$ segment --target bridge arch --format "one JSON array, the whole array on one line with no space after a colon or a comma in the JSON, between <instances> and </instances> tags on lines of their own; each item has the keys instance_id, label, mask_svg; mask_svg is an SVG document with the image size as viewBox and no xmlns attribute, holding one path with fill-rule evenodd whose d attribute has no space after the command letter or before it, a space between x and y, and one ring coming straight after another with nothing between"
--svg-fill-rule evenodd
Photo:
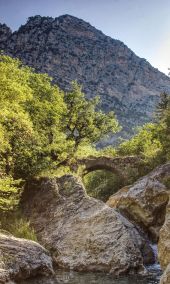
<instances>
[{"instance_id":1,"label":"bridge arch","mask_svg":"<svg viewBox=\"0 0 170 284\"><path fill-rule=\"evenodd\" d=\"M79 158L78 163L78 164L84 166L83 172L83 176L93 171L100 170L106 170L111 172L114 174L118 175L123 178L126 178L127 173L126 172L127 167L133 168L137 169L135 168L139 167L140 161L141 160L137 157L132 156L124 157L119 157L113 158L104 156L96 157L91 156L80 160Z\"/></svg>"},{"instance_id":2,"label":"bridge arch","mask_svg":"<svg viewBox=\"0 0 170 284\"><path fill-rule=\"evenodd\" d=\"M78 164L83 166L82 179L86 189L87 194L92 197L99 199L106 202L110 196L118 191L118 190L129 183L129 177L131 177L131 171L128 170L133 168L138 169L139 163L139 159L135 157L119 157L113 158L104 156L98 157L91 157L93 156L80 160L79 160Z\"/></svg>"}]
</instances>

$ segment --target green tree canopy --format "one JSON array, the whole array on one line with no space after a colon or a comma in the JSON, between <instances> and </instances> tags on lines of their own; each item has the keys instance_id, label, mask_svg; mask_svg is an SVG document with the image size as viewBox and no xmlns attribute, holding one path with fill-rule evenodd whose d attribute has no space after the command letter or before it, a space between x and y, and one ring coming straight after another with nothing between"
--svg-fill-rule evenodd
<instances>
[{"instance_id":1,"label":"green tree canopy","mask_svg":"<svg viewBox=\"0 0 170 284\"><path fill-rule=\"evenodd\" d=\"M99 110L99 105L100 101L98 97L88 100L85 98L85 94L82 91L80 86L75 82L72 85L72 91L65 94L64 99L67 107L67 111L64 117L64 122L66 129L67 140L73 142L74 146L74 150L76 151L80 145L85 144L92 144L97 142L101 139L107 136L108 134L117 132L119 129L118 123L113 112L110 112L106 114Z\"/></svg>"},{"instance_id":2,"label":"green tree canopy","mask_svg":"<svg viewBox=\"0 0 170 284\"><path fill-rule=\"evenodd\" d=\"M59 87L51 85L51 79L47 75L34 73L31 68L23 66L19 60L13 59L4 55L0 55L0 74L1 78L0 85L0 136L3 142L0 148L1 171L11 175L17 178L27 178L31 175L34 175L51 163L51 154L54 149L58 156L58 160L60 160L65 143L64 142L65 136L62 129L63 127L61 122L62 114L66 111L65 104L63 100L63 93L57 88Z\"/></svg>"}]
</instances>

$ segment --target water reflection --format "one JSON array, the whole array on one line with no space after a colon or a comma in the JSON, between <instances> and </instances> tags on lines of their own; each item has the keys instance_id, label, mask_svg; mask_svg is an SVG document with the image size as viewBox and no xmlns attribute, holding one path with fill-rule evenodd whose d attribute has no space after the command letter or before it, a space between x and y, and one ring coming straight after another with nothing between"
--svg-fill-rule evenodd
<instances>
[{"instance_id":1,"label":"water reflection","mask_svg":"<svg viewBox=\"0 0 170 284\"><path fill-rule=\"evenodd\" d=\"M61 271L57 271L56 276L50 279L48 278L41 278L27 281L23 282L22 280L22 284L67 284L65 283L74 284L158 284L159 282L159 276L154 275L151 277L145 277L145 278L137 276L120 278L118 279L113 279L113 277L109 275L105 274L97 273L82 273Z\"/></svg>"}]
</instances>

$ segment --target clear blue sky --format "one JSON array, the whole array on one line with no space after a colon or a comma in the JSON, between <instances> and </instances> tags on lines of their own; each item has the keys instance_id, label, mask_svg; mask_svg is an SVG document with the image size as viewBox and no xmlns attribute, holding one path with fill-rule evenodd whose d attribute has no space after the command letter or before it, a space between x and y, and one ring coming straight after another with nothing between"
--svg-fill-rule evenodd
<instances>
[{"instance_id":1,"label":"clear blue sky","mask_svg":"<svg viewBox=\"0 0 170 284\"><path fill-rule=\"evenodd\" d=\"M83 19L89 22L98 29L102 30L105 34L122 41L135 52L138 56L145 58L155 67L167 74L170 66L170 0L0 0L0 22L5 23L13 29L11 30L16 30L20 25L25 23L28 17L34 15L49 16L56 17L63 14L69 14Z\"/></svg>"}]
</instances>

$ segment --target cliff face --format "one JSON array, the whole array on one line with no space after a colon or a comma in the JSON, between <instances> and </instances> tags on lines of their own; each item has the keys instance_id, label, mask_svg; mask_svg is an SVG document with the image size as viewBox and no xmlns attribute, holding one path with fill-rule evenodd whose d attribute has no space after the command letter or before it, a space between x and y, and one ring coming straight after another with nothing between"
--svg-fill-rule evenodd
<instances>
[{"instance_id":1,"label":"cliff face","mask_svg":"<svg viewBox=\"0 0 170 284\"><path fill-rule=\"evenodd\" d=\"M4 24L0 24L0 48L3 49L5 48L6 44L6 42L8 39L12 34L12 32L9 27L8 27Z\"/></svg>"},{"instance_id":2,"label":"cliff face","mask_svg":"<svg viewBox=\"0 0 170 284\"><path fill-rule=\"evenodd\" d=\"M146 60L138 57L125 45L121 42L105 35L101 32L82 20L68 15L64 15L54 19L50 17L43 17L39 16L31 17L26 24L20 27L18 31L11 33L10 29L4 25L0 25L0 49L4 49L9 54L19 58L29 65L41 72L47 72L62 89L69 90L71 80L76 80L83 85L83 89L89 98L100 94L102 101L102 108L106 111L114 110L124 128L126 134L132 133L132 128L137 125L150 121L156 104L159 98L159 94L164 91L170 92L170 78L151 66Z\"/></svg>"}]
</instances>

